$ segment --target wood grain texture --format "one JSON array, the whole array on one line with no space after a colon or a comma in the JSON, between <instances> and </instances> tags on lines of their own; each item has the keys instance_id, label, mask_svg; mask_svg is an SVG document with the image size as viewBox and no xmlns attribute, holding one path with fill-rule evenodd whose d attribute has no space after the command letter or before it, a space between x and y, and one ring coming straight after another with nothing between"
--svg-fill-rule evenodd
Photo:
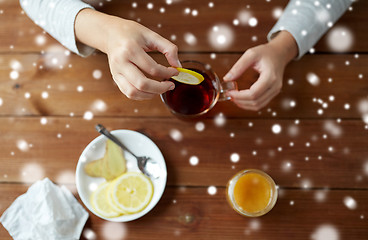
<instances>
[{"instance_id":1,"label":"wood grain texture","mask_svg":"<svg viewBox=\"0 0 368 240\"><path fill-rule=\"evenodd\" d=\"M246 238L257 239L309 239L318 232L319 227L326 227L336 232L340 239L350 239L354 240L365 239L368 233L367 222L368 209L365 204L368 200L368 191L336 190L330 191L316 190L279 189L280 196L274 209L265 216L258 218L244 218L231 209L226 201L225 188L219 187L215 195L208 195L207 187L191 188L186 187L178 188L168 187L158 205L149 213L138 221L123 223L112 224L98 218L91 213L80 239L86 239L87 234L92 230L98 239L143 239L148 237L152 239L242 239ZM26 186L19 184L0 184L0 191L4 194L0 194L0 212L4 211L16 197L26 191ZM343 203L345 196L351 196L357 201L357 208L353 210L348 209ZM4 228L0 228L0 239L11 239Z\"/></svg>"},{"instance_id":2,"label":"wood grain texture","mask_svg":"<svg viewBox=\"0 0 368 240\"><path fill-rule=\"evenodd\" d=\"M96 1L89 1L97 4L96 8L103 12L140 22L178 45L180 51L233 51L242 52L251 47L266 42L266 36L278 19L272 16L275 9L283 9L287 4L288 0L275 0L267 2L254 0L242 1L233 0L223 1L217 0L213 1L214 7L210 8L207 1L174 1L169 5L162 1L154 1L152 10L147 8L148 1L117 1L105 2L101 8ZM43 30L37 26L23 13L18 1L12 0L5 0L0 2L0 21L8 24L0 24L0 52L34 52L48 49L57 42L46 34L46 43L42 44L37 43L36 37L43 37ZM366 11L368 10L368 5L366 1L361 0L354 3L351 11L347 11L343 17L336 23L335 28L346 27L354 40L347 52L368 52L368 36L363 23L367 21ZM233 34L232 42L227 48L220 48L212 44L210 34L214 26L226 26ZM328 43L328 34L319 41L315 48L317 52L330 52L334 51ZM259 20L257 26L251 28L246 21L249 15ZM193 34L196 39L196 44L190 44L184 39L187 33ZM239 25L233 25L233 19L241 20ZM192 10L198 10L198 17L191 14ZM132 7L133 2L137 2L137 8ZM190 13L185 15L185 9L190 9ZM245 25L241 23L245 15ZM163 7L164 13L160 12Z\"/></svg>"},{"instance_id":3,"label":"wood grain texture","mask_svg":"<svg viewBox=\"0 0 368 240\"><path fill-rule=\"evenodd\" d=\"M0 141L1 151L0 160L3 164L0 173L0 181L5 182L32 182L37 179L46 176L56 179L62 179L67 175L69 183L75 182L73 177L79 157L83 150L98 134L94 129L94 124L101 123L110 129L127 129L139 131L152 139L161 150L165 158L168 170L168 186L199 186L206 185L225 186L230 177L242 169L253 168L262 169L269 173L281 187L314 188L368 188L367 178L364 168L368 160L368 151L365 143L368 136L368 130L364 130L364 124L356 120L344 120L340 123L330 120L302 120L297 124L292 120L267 120L225 119L225 126L218 126L212 119L184 122L175 118L95 118L89 121L79 118L66 118L52 117L43 119L35 117L27 118L0 118ZM190 165L190 159L193 155L199 158L199 165ZM272 133L272 128L277 123L282 129L279 134ZM179 131L182 137L182 141L177 141L172 131ZM239 155L239 162L232 162L230 156L235 153ZM199 122L205 126L203 131L196 130L196 125Z\"/></svg>"},{"instance_id":4,"label":"wood grain texture","mask_svg":"<svg viewBox=\"0 0 368 240\"><path fill-rule=\"evenodd\" d=\"M0 115L29 116L68 116L72 114L76 116L82 116L86 111L90 111L97 116L127 116L138 117L159 116L170 117L170 113L158 97L150 101L134 101L127 98L119 90L111 78L107 60L104 55L97 55L84 59L74 55L66 57L62 51L61 55L16 54L6 54L0 57L0 96L2 100L0 107ZM368 55L356 55L312 55L291 63L285 70L283 91L266 107L260 112L244 111L230 102L218 103L208 116L212 117L217 115L221 112L230 117L253 117L272 118L276 116L282 118L362 118L362 112L358 110L360 102L367 99L368 82L366 80L368 73L366 66ZM210 54L181 54L180 59L185 60L195 60L210 64L221 79L241 55L237 54L217 54L213 60ZM238 80L239 89L246 89L257 79L258 75L255 71L249 70ZM20 64L19 77L11 78L14 62ZM64 64L53 65L50 60L54 57L62 59L66 58ZM158 54L151 55L160 63L167 65L163 57ZM311 76L318 78L319 84L315 85L310 84L307 79ZM345 110L345 104L349 104L350 108ZM294 101L295 107L291 107L290 103ZM324 114L317 113L320 108ZM100 78L93 78L94 74Z\"/></svg>"},{"instance_id":5,"label":"wood grain texture","mask_svg":"<svg viewBox=\"0 0 368 240\"><path fill-rule=\"evenodd\" d=\"M91 233L97 239L172 239L302 239L322 240L317 236L321 227L336 233L340 240L365 240L368 235L368 150L367 146L368 126L366 122L368 94L368 33L366 29L368 1L358 0L316 45L315 52L289 64L285 71L283 91L265 108L258 112L244 111L230 102L220 102L203 118L184 121L173 116L166 108L159 97L149 101L140 102L127 99L112 81L106 56L99 51L85 59L72 54L30 20L22 10L17 0L0 0L0 214L35 181L47 177L58 184L65 184L80 202L75 184L75 169L82 150L99 134L94 129L95 124L102 123L109 129L129 129L143 133L155 142L164 155L168 171L168 181L163 197L155 208L143 218L129 223L110 224L91 214L80 239L91 239ZM266 35L276 21L273 15L274 11L283 9L289 1L285 0L261 1L257 0L171 1L152 1L153 9L146 8L149 1L90 1L97 9L110 14L138 21L178 45L181 60L196 60L210 64L221 79L247 48L266 42ZM258 218L244 218L233 211L226 202L225 191L227 182L236 172L249 168L261 169L269 174L279 187L279 198L275 207L268 215ZM332 48L328 40L331 33L343 26L353 41L351 45L343 54ZM227 48L218 48L212 44L210 34L214 26L225 27L234 33L232 42ZM237 81L241 89L247 89L257 78L258 73L249 70ZM233 19L241 20L241 14L249 14L259 20L256 28L245 24L233 25ZM152 58L167 66L163 55L151 53ZM0 239L11 239L4 227L0 227ZM196 37L196 43L192 44L184 39L189 33ZM356 207L350 208L346 201L350 197L356 201ZM213 196L207 192L211 185L218 191ZM319 81L315 86L307 80L311 77ZM198 157L198 164L194 165L189 161L193 157ZM281 128L279 133L272 130L275 126ZM198 16L192 16L193 10L198 11ZM209 7L211 1L215 7Z\"/></svg>"}]
</instances>

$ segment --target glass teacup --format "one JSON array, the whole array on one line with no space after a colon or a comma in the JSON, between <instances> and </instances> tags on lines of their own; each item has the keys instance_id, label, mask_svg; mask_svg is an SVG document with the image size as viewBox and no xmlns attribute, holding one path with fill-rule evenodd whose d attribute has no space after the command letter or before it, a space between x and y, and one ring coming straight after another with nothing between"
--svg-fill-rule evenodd
<instances>
[{"instance_id":1,"label":"glass teacup","mask_svg":"<svg viewBox=\"0 0 368 240\"><path fill-rule=\"evenodd\" d=\"M181 117L195 117L203 115L212 109L218 101L223 101L231 99L225 95L228 90L236 90L237 86L236 82L221 82L216 73L211 69L210 65L195 61L189 60L191 61L183 61L182 64L183 67L197 72L203 75L204 79L199 85L192 85L186 84L170 79L175 85L175 89L161 94L161 99L172 113Z\"/></svg>"}]
</instances>

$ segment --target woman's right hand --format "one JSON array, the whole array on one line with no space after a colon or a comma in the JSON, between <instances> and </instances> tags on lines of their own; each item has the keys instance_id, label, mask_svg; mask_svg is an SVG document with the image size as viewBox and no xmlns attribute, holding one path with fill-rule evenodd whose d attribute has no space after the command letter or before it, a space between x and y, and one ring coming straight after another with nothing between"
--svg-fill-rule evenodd
<instances>
[{"instance_id":1,"label":"woman's right hand","mask_svg":"<svg viewBox=\"0 0 368 240\"><path fill-rule=\"evenodd\" d=\"M90 9L84 9L78 15L76 25L76 33L78 40L85 44L98 49L107 54L111 73L114 80L120 89L129 99L140 100L150 99L169 90L174 89L175 85L169 81L161 81L178 74L178 71L174 67L181 67L178 57L178 50L177 46L161 36L138 23L117 17L107 15ZM172 67L167 67L159 64L146 53L151 51L158 51L165 55L168 62ZM149 77L143 73L146 73Z\"/></svg>"}]
</instances>

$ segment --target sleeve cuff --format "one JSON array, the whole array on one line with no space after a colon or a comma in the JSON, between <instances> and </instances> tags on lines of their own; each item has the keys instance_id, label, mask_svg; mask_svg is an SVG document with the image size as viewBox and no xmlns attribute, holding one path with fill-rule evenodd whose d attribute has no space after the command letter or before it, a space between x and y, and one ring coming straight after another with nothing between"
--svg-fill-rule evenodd
<instances>
[{"instance_id":1,"label":"sleeve cuff","mask_svg":"<svg viewBox=\"0 0 368 240\"><path fill-rule=\"evenodd\" d=\"M76 6L69 13L67 19L66 17L67 26L64 31L66 31L65 36L69 36L64 40L60 41L63 45L73 52L79 55L79 56L86 57L90 55L94 52L95 49L82 43L77 41L75 33L75 21L77 16L80 11L87 8L94 9L93 7L89 5L82 2L75 2Z\"/></svg>"},{"instance_id":2,"label":"sleeve cuff","mask_svg":"<svg viewBox=\"0 0 368 240\"><path fill-rule=\"evenodd\" d=\"M275 25L268 34L267 36L267 40L270 41L275 37L276 37L279 32L282 31L286 31L290 33L296 41L298 49L298 56L294 59L296 60L300 59L309 49L302 48L301 46L303 46L303 43L301 39L297 37L298 35L297 30L290 28L282 26L279 26ZM300 32L300 30L299 29L299 34L302 35Z\"/></svg>"},{"instance_id":3,"label":"sleeve cuff","mask_svg":"<svg viewBox=\"0 0 368 240\"><path fill-rule=\"evenodd\" d=\"M335 23L338 19L346 10L350 6L352 2L351 0L337 0L331 3L327 0L320 0L318 5L312 2L314 1L301 1L291 0L285 9L283 14L268 34L267 38L269 42L272 38L276 36L278 32L284 30L289 32L294 38L298 46L298 55L295 59L299 59L313 47L322 36L329 28L331 23Z\"/></svg>"}]
</instances>

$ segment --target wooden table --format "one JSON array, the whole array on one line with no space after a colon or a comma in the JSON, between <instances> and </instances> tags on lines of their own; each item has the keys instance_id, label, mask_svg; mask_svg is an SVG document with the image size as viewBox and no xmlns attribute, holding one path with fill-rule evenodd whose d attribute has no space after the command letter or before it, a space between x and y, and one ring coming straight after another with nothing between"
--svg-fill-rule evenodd
<instances>
[{"instance_id":1,"label":"wooden table","mask_svg":"<svg viewBox=\"0 0 368 240\"><path fill-rule=\"evenodd\" d=\"M158 145L164 155L168 169L168 182L163 197L155 208L143 218L132 222L113 224L100 219L91 213L81 239L111 239L111 234L119 239L312 239L368 239L368 105L368 67L367 1L359 0L316 45L314 54L308 54L299 61L292 62L286 69L283 90L267 107L258 112L243 111L230 102L219 103L205 118L182 122L171 114L158 97L151 101L131 101L121 94L112 81L105 54L97 53L85 59L68 53L53 39L33 23L22 11L17 0L1 0L0 5L0 207L1 213L36 180L47 177L58 184L67 186L80 201L75 185L75 170L78 159L85 146L98 135L94 129L95 123L102 123L110 129L130 129L146 134ZM266 42L265 36L276 21L274 14L287 5L287 0L259 1L254 0L242 1L231 0L223 1L152 1L153 9L147 7L148 1L136 1L137 7L130 1L93 1L101 11L138 21L171 40L179 47L181 60L191 59L209 63L220 77L225 74L247 48ZM242 217L231 209L225 200L225 185L236 172L248 168L262 169L270 174L279 186L279 198L273 210L265 216L257 218ZM233 38L231 44L225 49L216 48L209 39L214 26L231 31ZM329 38L334 31L339 34L344 33L353 40L348 50L339 54L328 44ZM243 88L249 86L258 76L249 70L238 83ZM259 21L253 28L242 21L248 13ZM319 77L319 85L315 86L306 80L311 73ZM1 226L0 239L11 239L7 231ZM181 142L171 136L172 130L182 133ZM162 56L153 52L153 58L165 64ZM282 128L278 135L271 130L275 124ZM194 155L200 160L196 166L189 163ZM239 154L239 162L231 160L232 154ZM216 192L209 195L209 187ZM220 117L224 124L217 124Z\"/></svg>"}]
</instances>

